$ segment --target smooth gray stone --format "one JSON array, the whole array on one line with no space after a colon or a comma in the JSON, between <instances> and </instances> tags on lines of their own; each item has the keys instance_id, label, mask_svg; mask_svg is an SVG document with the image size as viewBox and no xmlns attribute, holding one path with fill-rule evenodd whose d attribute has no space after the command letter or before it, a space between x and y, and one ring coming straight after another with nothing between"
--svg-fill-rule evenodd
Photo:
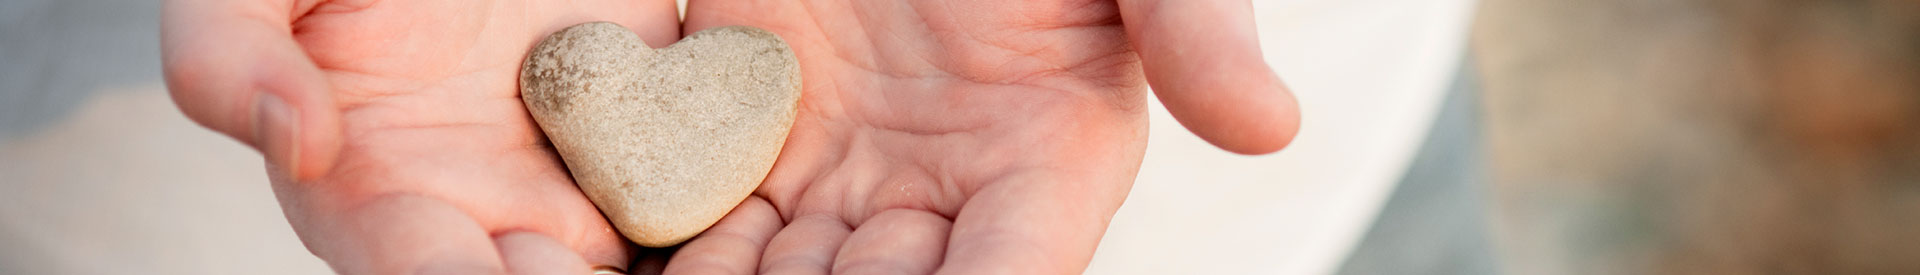
<instances>
[{"instance_id":1,"label":"smooth gray stone","mask_svg":"<svg viewBox=\"0 0 1920 275\"><path fill-rule=\"evenodd\" d=\"M531 113L566 163L579 187L625 237L643 246L662 247L679 244L710 227L756 189L772 168L795 118L801 80L795 56L784 41L771 32L749 27L721 27L698 32L668 47L653 50L628 29L612 23L598 22L572 26L549 36L532 49L521 74L521 93Z\"/></svg>"}]
</instances>

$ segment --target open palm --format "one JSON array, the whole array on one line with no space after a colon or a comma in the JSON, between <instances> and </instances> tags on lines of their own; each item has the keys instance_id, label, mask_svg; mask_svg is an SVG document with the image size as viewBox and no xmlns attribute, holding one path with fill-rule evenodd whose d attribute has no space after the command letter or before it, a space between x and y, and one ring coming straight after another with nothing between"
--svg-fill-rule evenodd
<instances>
[{"instance_id":1,"label":"open palm","mask_svg":"<svg viewBox=\"0 0 1920 275\"><path fill-rule=\"evenodd\" d=\"M611 20L636 29L649 42L665 45L680 37L673 1L575 1L565 5L519 1L441 1L332 1L321 3L268 3L201 5L186 0L168 4L168 76L183 109L205 124L256 144L277 166L274 185L291 223L307 247L340 272L354 274L431 272L476 273L505 270L521 273L548 270L566 274L586 274L590 265L624 267L633 251L577 189L519 101L517 77L525 52L546 34L576 23ZM204 22L233 16L195 16L215 12L256 12L238 22ZM225 58L236 57L252 64L217 64ZM227 122L221 119L250 117L255 121ZM251 77L231 77L225 73L253 73ZM188 105L227 100L232 104Z\"/></svg>"},{"instance_id":2,"label":"open palm","mask_svg":"<svg viewBox=\"0 0 1920 275\"><path fill-rule=\"evenodd\" d=\"M1112 214L1123 202L1141 161L1146 141L1146 75L1124 24L1157 24L1146 20L1122 20L1122 9L1158 9L1182 4L1007 0L999 1L692 1L687 10L686 32L727 25L752 25L776 32L795 48L805 81L799 115L775 168L754 195L710 230L680 249L668 264L667 273L704 274L781 274L1076 273L1085 267ZM1265 94L1243 97L1211 91L1178 91L1205 94L1167 100L1171 103L1232 99L1241 105L1205 102L1223 110L1177 110L1190 112L1227 112L1234 120L1204 127L1232 127L1221 134L1230 149L1253 152L1272 151L1289 140L1294 122L1292 103L1253 51L1254 67L1242 67L1247 60L1204 60L1207 70L1245 70L1227 74L1225 86ZM1179 55L1177 59L1246 58L1241 52ZM1155 83L1189 85L1182 79L1155 79ZM1237 24L1229 12L1225 18L1196 18ZM1249 45L1206 45L1229 51Z\"/></svg>"}]
</instances>

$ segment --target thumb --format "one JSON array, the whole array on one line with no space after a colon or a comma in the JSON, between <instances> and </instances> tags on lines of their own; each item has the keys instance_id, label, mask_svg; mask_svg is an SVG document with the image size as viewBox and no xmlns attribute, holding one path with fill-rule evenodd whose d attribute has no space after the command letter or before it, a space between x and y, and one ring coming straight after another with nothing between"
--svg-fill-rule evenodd
<instances>
[{"instance_id":1,"label":"thumb","mask_svg":"<svg viewBox=\"0 0 1920 275\"><path fill-rule=\"evenodd\" d=\"M340 146L339 115L321 73L291 36L291 16L311 7L298 7L291 1L230 1L178 0L165 3L162 20L162 58L169 91L178 107L197 123L248 144L263 154L270 169L284 172L298 180L310 179L325 173L331 166Z\"/></svg>"},{"instance_id":2,"label":"thumb","mask_svg":"<svg viewBox=\"0 0 1920 275\"><path fill-rule=\"evenodd\" d=\"M1145 73L1157 96L1178 121L1190 131L1222 149L1243 154L1262 154L1277 151L1290 143L1298 130L1300 116L1297 103L1284 84L1264 62L1255 31L1250 4L1247 0L1118 0L1124 24L1133 47L1141 57Z\"/></svg>"}]
</instances>

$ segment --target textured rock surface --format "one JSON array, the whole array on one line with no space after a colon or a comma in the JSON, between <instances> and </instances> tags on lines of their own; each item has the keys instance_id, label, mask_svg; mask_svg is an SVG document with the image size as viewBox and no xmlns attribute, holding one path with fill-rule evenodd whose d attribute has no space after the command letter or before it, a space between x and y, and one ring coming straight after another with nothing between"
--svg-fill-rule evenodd
<instances>
[{"instance_id":1,"label":"textured rock surface","mask_svg":"<svg viewBox=\"0 0 1920 275\"><path fill-rule=\"evenodd\" d=\"M597 22L572 26L547 37L532 50L521 73L521 92L527 107L566 163L580 188L623 234L636 243L656 248L681 243L714 224L755 189L768 173L794 120L800 89L799 69L791 49L775 34L750 27L723 27L698 32L667 48L652 49L628 29L612 23Z\"/></svg>"}]
</instances>

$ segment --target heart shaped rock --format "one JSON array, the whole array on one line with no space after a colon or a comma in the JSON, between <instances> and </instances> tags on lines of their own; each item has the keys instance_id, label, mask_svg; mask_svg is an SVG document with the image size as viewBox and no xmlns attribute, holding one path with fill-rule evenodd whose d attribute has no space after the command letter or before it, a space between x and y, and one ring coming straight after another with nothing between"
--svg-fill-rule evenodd
<instances>
[{"instance_id":1,"label":"heart shaped rock","mask_svg":"<svg viewBox=\"0 0 1920 275\"><path fill-rule=\"evenodd\" d=\"M614 23L599 22L576 25L550 35L533 48L520 73L522 99L571 172L579 187L623 235L641 245L658 248L678 244L704 231L747 197L769 173L795 118L801 80L795 56L785 42L773 33L750 27L723 27L697 32L668 47L654 50L629 30Z\"/></svg>"}]
</instances>

